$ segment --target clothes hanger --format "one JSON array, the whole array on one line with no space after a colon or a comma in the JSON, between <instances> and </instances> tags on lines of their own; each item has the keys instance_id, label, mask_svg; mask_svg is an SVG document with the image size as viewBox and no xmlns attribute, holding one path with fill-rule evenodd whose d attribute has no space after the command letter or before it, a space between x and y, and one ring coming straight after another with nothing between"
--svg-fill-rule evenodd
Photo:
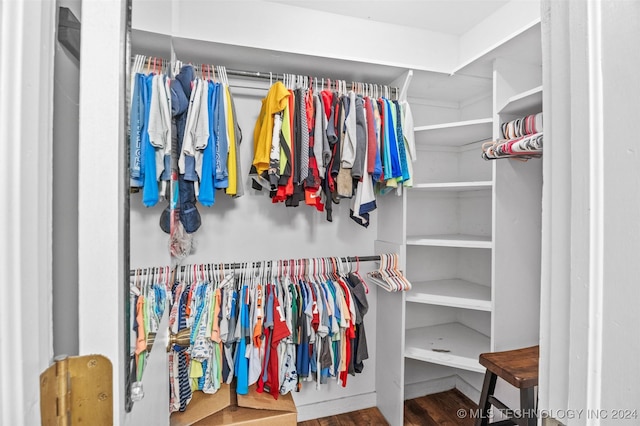
<instances>
[{"instance_id":1,"label":"clothes hanger","mask_svg":"<svg viewBox=\"0 0 640 426\"><path fill-rule=\"evenodd\" d=\"M320 276L320 263L318 258L314 258L313 260L314 274L314 278L317 282L321 282L322 280L322 278Z\"/></svg>"},{"instance_id":2,"label":"clothes hanger","mask_svg":"<svg viewBox=\"0 0 640 426\"><path fill-rule=\"evenodd\" d=\"M390 257L390 268L389 273L392 278L396 281L403 291L411 290L411 284L402 273L399 269L398 265L399 263L399 256L395 253L389 255Z\"/></svg>"},{"instance_id":3,"label":"clothes hanger","mask_svg":"<svg viewBox=\"0 0 640 426\"><path fill-rule=\"evenodd\" d=\"M266 278L266 262L260 262L258 271L259 273L259 278L258 282L270 284Z\"/></svg>"},{"instance_id":4,"label":"clothes hanger","mask_svg":"<svg viewBox=\"0 0 640 426\"><path fill-rule=\"evenodd\" d=\"M384 275L387 281L394 287L395 291L400 291L402 288L402 284L396 278L393 269L393 260L391 254L385 254L386 260L386 267L384 271Z\"/></svg>"},{"instance_id":5,"label":"clothes hanger","mask_svg":"<svg viewBox=\"0 0 640 426\"><path fill-rule=\"evenodd\" d=\"M165 287L165 292L166 290L167 294L170 289L170 270L169 266L165 266L164 268L163 266L164 281L163 283Z\"/></svg>"},{"instance_id":6,"label":"clothes hanger","mask_svg":"<svg viewBox=\"0 0 640 426\"><path fill-rule=\"evenodd\" d=\"M147 270L147 274L144 287L143 288L143 294L146 300L150 299L149 298L149 295L150 289L152 286L154 279L154 269L156 268L148 268Z\"/></svg>"},{"instance_id":7,"label":"clothes hanger","mask_svg":"<svg viewBox=\"0 0 640 426\"><path fill-rule=\"evenodd\" d=\"M337 266L337 273L339 278L344 279L344 273L342 259L339 257L336 258Z\"/></svg>"},{"instance_id":8,"label":"clothes hanger","mask_svg":"<svg viewBox=\"0 0 640 426\"><path fill-rule=\"evenodd\" d=\"M332 279L330 275L330 259L325 257L324 259L323 257L323 273L325 281L328 281Z\"/></svg>"},{"instance_id":9,"label":"clothes hanger","mask_svg":"<svg viewBox=\"0 0 640 426\"><path fill-rule=\"evenodd\" d=\"M384 278L384 271L386 267L386 255L381 253L380 257L380 261L378 270L370 272L367 274L372 282L382 288L389 292L394 291L393 286L388 283Z\"/></svg>"},{"instance_id":10,"label":"clothes hanger","mask_svg":"<svg viewBox=\"0 0 640 426\"><path fill-rule=\"evenodd\" d=\"M132 281L130 284L130 293L134 295L139 296L140 294L140 289L138 288L139 270L140 269L136 269L134 272L134 276Z\"/></svg>"},{"instance_id":11,"label":"clothes hanger","mask_svg":"<svg viewBox=\"0 0 640 426\"><path fill-rule=\"evenodd\" d=\"M411 283L402 272L398 269L399 261L399 257L396 253L394 256L396 261L396 265L398 276L404 281L405 285L405 291L411 290L412 286Z\"/></svg>"},{"instance_id":12,"label":"clothes hanger","mask_svg":"<svg viewBox=\"0 0 640 426\"><path fill-rule=\"evenodd\" d=\"M389 254L385 254L385 267L383 271L383 277L386 282L392 287L394 291L400 291L401 287L397 281L394 278L391 272L392 268L391 262L392 262L391 256Z\"/></svg>"},{"instance_id":13,"label":"clothes hanger","mask_svg":"<svg viewBox=\"0 0 640 426\"><path fill-rule=\"evenodd\" d=\"M330 272L332 279L332 280L336 280L338 279L337 270L337 263L334 257L330 257L331 262L332 266L332 270Z\"/></svg>"},{"instance_id":14,"label":"clothes hanger","mask_svg":"<svg viewBox=\"0 0 640 426\"><path fill-rule=\"evenodd\" d=\"M402 277L402 275L399 271L397 266L398 258L396 254L389 254L389 275L392 280L397 284L398 291L405 291L406 284Z\"/></svg>"},{"instance_id":15,"label":"clothes hanger","mask_svg":"<svg viewBox=\"0 0 640 426\"><path fill-rule=\"evenodd\" d=\"M360 280L363 284L365 288L365 293L368 294L369 292L369 288L366 282L360 274L359 271L359 258L360 257L356 256L356 268L354 272L354 273Z\"/></svg>"},{"instance_id":16,"label":"clothes hanger","mask_svg":"<svg viewBox=\"0 0 640 426\"><path fill-rule=\"evenodd\" d=\"M319 269L318 273L320 281L324 282L328 281L328 279L325 273L326 271L326 267L325 258L318 258L318 269Z\"/></svg>"}]
</instances>

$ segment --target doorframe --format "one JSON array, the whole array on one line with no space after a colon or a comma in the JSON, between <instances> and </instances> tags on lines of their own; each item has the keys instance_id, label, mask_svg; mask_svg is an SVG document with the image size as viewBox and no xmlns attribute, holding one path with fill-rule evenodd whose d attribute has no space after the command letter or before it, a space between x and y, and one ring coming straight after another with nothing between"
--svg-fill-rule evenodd
<instances>
[{"instance_id":1,"label":"doorframe","mask_svg":"<svg viewBox=\"0 0 640 426\"><path fill-rule=\"evenodd\" d=\"M39 373L48 366L53 354L52 331L52 147L55 34L55 1L9 1L0 3L0 125L0 139L6 143L0 159L0 191L3 207L0 211L0 280L2 291L0 299L0 411L0 424L40 424L39 395Z\"/></svg>"},{"instance_id":2,"label":"doorframe","mask_svg":"<svg viewBox=\"0 0 640 426\"><path fill-rule=\"evenodd\" d=\"M553 0L542 0L543 68L545 139L550 141L545 147L543 171L544 180L543 201L539 408L551 413L572 408L594 412L602 408L601 392L603 357L603 308L605 256L604 251L604 195L605 173L610 174L604 164L604 134L601 15L603 6L607 1L595 0L587 2L557 2ZM588 424L596 424L596 420L588 419Z\"/></svg>"},{"instance_id":3,"label":"doorframe","mask_svg":"<svg viewBox=\"0 0 640 426\"><path fill-rule=\"evenodd\" d=\"M127 0L85 1L82 6L80 92L78 216L79 310L79 354L102 354L111 360L115 377L113 381L114 423L125 424L125 373L128 367L126 354L129 348L125 341L125 285L129 279L126 245L125 165L125 90L127 41L126 36L126 18L128 11Z\"/></svg>"}]
</instances>

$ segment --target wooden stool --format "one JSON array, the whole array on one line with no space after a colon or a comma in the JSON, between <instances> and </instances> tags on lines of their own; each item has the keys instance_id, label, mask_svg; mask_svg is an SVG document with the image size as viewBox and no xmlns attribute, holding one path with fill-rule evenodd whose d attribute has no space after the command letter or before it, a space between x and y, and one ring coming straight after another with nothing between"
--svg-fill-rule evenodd
<instances>
[{"instance_id":1,"label":"wooden stool","mask_svg":"<svg viewBox=\"0 0 640 426\"><path fill-rule=\"evenodd\" d=\"M538 423L535 408L534 387L538 385L538 374L539 346L500 352L484 353L479 356L479 363L487 368L479 405L481 415L476 419L475 426L489 426L488 412L492 405L507 412L517 414L493 395L495 389L497 377L501 378L520 390L520 410L521 418L508 417L509 419L491 423L491 425L511 425L534 426Z\"/></svg>"}]
</instances>

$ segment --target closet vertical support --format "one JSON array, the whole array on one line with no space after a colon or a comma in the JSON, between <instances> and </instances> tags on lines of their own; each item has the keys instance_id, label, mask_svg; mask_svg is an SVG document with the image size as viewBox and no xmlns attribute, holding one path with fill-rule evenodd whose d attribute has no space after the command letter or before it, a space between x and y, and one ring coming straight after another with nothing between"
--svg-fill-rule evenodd
<instances>
[{"instance_id":1,"label":"closet vertical support","mask_svg":"<svg viewBox=\"0 0 640 426\"><path fill-rule=\"evenodd\" d=\"M408 91L413 75L413 70L410 69L394 80L389 86L396 87L400 87L400 91L398 95L398 100L406 100L407 98Z\"/></svg>"}]
</instances>

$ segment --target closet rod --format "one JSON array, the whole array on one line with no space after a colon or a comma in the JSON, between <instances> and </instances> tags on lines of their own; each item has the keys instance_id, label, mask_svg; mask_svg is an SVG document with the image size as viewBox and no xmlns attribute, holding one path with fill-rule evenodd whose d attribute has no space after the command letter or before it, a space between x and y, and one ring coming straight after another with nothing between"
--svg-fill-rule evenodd
<instances>
[{"instance_id":1,"label":"closet rod","mask_svg":"<svg viewBox=\"0 0 640 426\"><path fill-rule=\"evenodd\" d=\"M247 78L252 78L277 81L279 79L283 79L285 75L291 74L292 75L303 75L305 74L293 73L273 73L258 71L236 70L226 69L226 75ZM397 93L399 92L399 88L382 84L361 82L355 82L356 84L361 83L370 84L375 86L388 87L390 91ZM201 67L196 64L191 64L197 72L201 72ZM347 89L350 90L354 88L351 83L347 83ZM332 82L337 81L342 81L342 79L331 79ZM162 63L168 63L168 61L160 58L157 58L162 60ZM153 68L153 63L149 63L149 67ZM132 57L132 63L136 58ZM330 79L324 78L325 82ZM147 66L145 61L144 69ZM184 63L182 64L186 65L189 63ZM320 79L323 77L318 77L316 78Z\"/></svg>"},{"instance_id":2,"label":"closet rod","mask_svg":"<svg viewBox=\"0 0 640 426\"><path fill-rule=\"evenodd\" d=\"M226 71L227 75L232 76L245 77L261 79L268 80L278 80L278 76L280 79L284 78L284 74L268 73L257 71L233 70L227 69ZM383 87L388 87L390 91L393 91L397 93L399 89L396 87L373 83L372 85L375 85ZM347 89L353 89L352 84L347 82ZM361 84L365 82L355 82L356 84L360 83ZM294 75L302 75L300 74L291 73ZM331 79L331 81L339 81ZM325 81L327 80L325 77Z\"/></svg>"},{"instance_id":3,"label":"closet rod","mask_svg":"<svg viewBox=\"0 0 640 426\"><path fill-rule=\"evenodd\" d=\"M225 269L239 269L247 265L256 266L256 265L268 262L276 262L280 261L284 265L288 265L292 259L285 259L281 260L274 260L256 261L236 263L226 263L222 265L214 263L202 263L206 265L213 265L215 269L219 269L221 265ZM344 262L359 262L380 261L380 255L374 255L372 256L361 256L340 257L339 259ZM150 268L139 268L130 270L130 276L134 276L137 271L144 272L155 267ZM301 259L293 259L294 263L314 258L303 258ZM181 270L186 270L184 269L193 265L180 265ZM332 257L326 257L330 259Z\"/></svg>"}]
</instances>

